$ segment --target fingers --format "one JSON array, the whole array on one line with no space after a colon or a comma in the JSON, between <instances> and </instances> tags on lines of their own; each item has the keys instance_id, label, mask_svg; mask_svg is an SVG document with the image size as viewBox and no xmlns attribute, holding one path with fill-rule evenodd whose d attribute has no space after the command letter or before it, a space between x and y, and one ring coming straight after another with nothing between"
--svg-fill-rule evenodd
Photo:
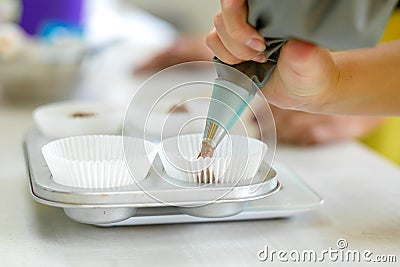
<instances>
[{"instance_id":1,"label":"fingers","mask_svg":"<svg viewBox=\"0 0 400 267\"><path fill-rule=\"evenodd\" d=\"M327 123L326 124L325 120L330 118L323 118L330 116L317 115L304 113L300 113L295 114L289 119L285 123L277 124L276 126L278 139L280 142L297 145L313 145L322 144L346 138L340 132L334 131L335 127L335 122Z\"/></svg>"},{"instance_id":2,"label":"fingers","mask_svg":"<svg viewBox=\"0 0 400 267\"><path fill-rule=\"evenodd\" d=\"M243 60L239 59L229 52L229 51L222 42L215 28L214 29L210 31L206 38L206 43L207 45L221 61L231 65L237 64L243 62Z\"/></svg>"},{"instance_id":3,"label":"fingers","mask_svg":"<svg viewBox=\"0 0 400 267\"><path fill-rule=\"evenodd\" d=\"M288 112L286 118L280 117L275 116L276 129L277 133L277 137L280 142L294 144L299 144L303 143L307 133L305 133L307 130L306 122L304 116L303 119L301 115L293 111L285 111Z\"/></svg>"},{"instance_id":4,"label":"fingers","mask_svg":"<svg viewBox=\"0 0 400 267\"><path fill-rule=\"evenodd\" d=\"M225 26L225 21L224 23L223 15L220 13L215 16L214 23L216 31L221 41L228 51L237 58L244 61L253 60L260 60L261 62L265 62L265 57L262 52L265 50L257 51L256 51L242 44L241 40L235 39L236 37L231 35L228 30ZM261 58L257 58L258 55ZM265 49L265 45L264 48Z\"/></svg>"},{"instance_id":5,"label":"fingers","mask_svg":"<svg viewBox=\"0 0 400 267\"><path fill-rule=\"evenodd\" d=\"M379 125L382 119L374 117L364 118L366 117L342 116L338 116L314 114L297 111L281 109L270 105L274 118L278 142L304 146L309 145L317 145L352 138L360 137ZM263 124L262 118L258 121L254 121L260 127L264 127Z\"/></svg>"},{"instance_id":6,"label":"fingers","mask_svg":"<svg viewBox=\"0 0 400 267\"><path fill-rule=\"evenodd\" d=\"M221 0L221 7L222 11L215 16L214 21L214 30L210 32L206 39L206 43L218 58L222 61L229 64L236 64L245 61L253 60L259 62L265 62L266 59L263 53L266 47L264 38L257 32L257 30L247 23L247 4L245 0Z\"/></svg>"},{"instance_id":7,"label":"fingers","mask_svg":"<svg viewBox=\"0 0 400 267\"><path fill-rule=\"evenodd\" d=\"M248 11L247 4L246 0L221 0L222 15L226 31L226 32L232 39L236 41L242 45L246 46L255 51L262 52L266 49L264 38L258 33L256 29L247 23L247 15Z\"/></svg>"},{"instance_id":8,"label":"fingers","mask_svg":"<svg viewBox=\"0 0 400 267\"><path fill-rule=\"evenodd\" d=\"M339 116L313 114L295 111L274 109L274 115L278 140L284 143L288 143L298 145L318 145L347 139L360 137L368 133L377 127L382 123L383 119L378 117Z\"/></svg>"},{"instance_id":9,"label":"fingers","mask_svg":"<svg viewBox=\"0 0 400 267\"><path fill-rule=\"evenodd\" d=\"M139 73L152 72L156 72L174 64L179 63L174 60L170 60L173 59L172 55L173 55L170 50L166 50L161 53L156 55L152 58L135 68L134 71L135 74Z\"/></svg>"}]
</instances>

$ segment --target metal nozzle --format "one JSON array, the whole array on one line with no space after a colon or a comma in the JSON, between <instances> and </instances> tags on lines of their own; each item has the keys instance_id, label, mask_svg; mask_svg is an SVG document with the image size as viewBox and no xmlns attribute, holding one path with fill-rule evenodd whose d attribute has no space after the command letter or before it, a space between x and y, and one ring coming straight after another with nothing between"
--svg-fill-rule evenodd
<instances>
[{"instance_id":1,"label":"metal nozzle","mask_svg":"<svg viewBox=\"0 0 400 267\"><path fill-rule=\"evenodd\" d=\"M207 119L204 133L203 138L203 142L205 142L215 149L222 140L226 134L226 130L221 126L216 123L210 119Z\"/></svg>"}]
</instances>

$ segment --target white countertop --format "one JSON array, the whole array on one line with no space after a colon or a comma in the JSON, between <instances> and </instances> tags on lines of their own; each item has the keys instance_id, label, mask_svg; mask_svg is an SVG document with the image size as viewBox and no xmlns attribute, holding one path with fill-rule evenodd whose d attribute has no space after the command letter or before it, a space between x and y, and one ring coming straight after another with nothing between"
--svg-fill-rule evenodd
<instances>
[{"instance_id":1,"label":"white countertop","mask_svg":"<svg viewBox=\"0 0 400 267\"><path fill-rule=\"evenodd\" d=\"M257 258L257 252L268 245L269 249L290 251L296 249L301 251L307 249L319 252L330 247L336 248L336 241L340 238L345 238L349 244L348 249L371 250L374 254L397 255L397 263L387 264L395 267L400 260L400 170L376 154L357 142L347 142L312 148L278 147L277 159L290 167L324 198L325 204L316 210L286 219L281 219L241 222L189 224L101 228L77 223L65 217L63 210L42 205L32 200L30 196L22 150L22 143L24 131L33 125L30 108L0 104L0 124L2 129L0 137L0 193L1 197L0 230L0 248L1 266L168 266L229 266L280 265L280 261L268 262L260 262ZM305 263L297 264L289 261L282 266L305 266ZM325 264L332 264L329 260L325 260Z\"/></svg>"}]
</instances>

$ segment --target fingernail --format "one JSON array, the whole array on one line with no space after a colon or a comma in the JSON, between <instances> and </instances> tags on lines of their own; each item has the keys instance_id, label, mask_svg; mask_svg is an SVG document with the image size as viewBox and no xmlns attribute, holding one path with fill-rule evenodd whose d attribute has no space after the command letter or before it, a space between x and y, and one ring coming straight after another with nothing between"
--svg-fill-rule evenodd
<instances>
[{"instance_id":1,"label":"fingernail","mask_svg":"<svg viewBox=\"0 0 400 267\"><path fill-rule=\"evenodd\" d=\"M266 48L265 42L262 41L258 39L253 38L248 41L247 40L246 46L257 51L263 52Z\"/></svg>"},{"instance_id":2,"label":"fingernail","mask_svg":"<svg viewBox=\"0 0 400 267\"><path fill-rule=\"evenodd\" d=\"M263 54L261 54L257 56L252 59L252 60L257 62L262 63L266 62L266 56Z\"/></svg>"}]
</instances>

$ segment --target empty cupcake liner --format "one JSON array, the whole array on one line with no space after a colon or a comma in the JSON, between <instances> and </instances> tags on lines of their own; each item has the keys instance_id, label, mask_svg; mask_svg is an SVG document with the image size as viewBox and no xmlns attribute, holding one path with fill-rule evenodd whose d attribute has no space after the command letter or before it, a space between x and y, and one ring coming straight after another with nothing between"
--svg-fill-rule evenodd
<instances>
[{"instance_id":1,"label":"empty cupcake liner","mask_svg":"<svg viewBox=\"0 0 400 267\"><path fill-rule=\"evenodd\" d=\"M157 146L150 142L137 138L106 135L89 135L87 136L79 136L61 139L49 143L42 148L42 153L52 174L54 181L60 184L68 186L84 188L109 188L130 185L145 179L157 153ZM125 151L126 163L124 159L124 150Z\"/></svg>"},{"instance_id":2,"label":"empty cupcake liner","mask_svg":"<svg viewBox=\"0 0 400 267\"><path fill-rule=\"evenodd\" d=\"M199 134L192 135L183 135L166 139L162 141L159 153L165 171L169 177L188 182L197 183L205 183L209 184L216 183L235 183L239 181L252 179L255 177L267 151L267 145L259 140L242 136L233 135L226 137L219 145L216 150L213 158L198 158L203 135Z\"/></svg>"}]
</instances>

